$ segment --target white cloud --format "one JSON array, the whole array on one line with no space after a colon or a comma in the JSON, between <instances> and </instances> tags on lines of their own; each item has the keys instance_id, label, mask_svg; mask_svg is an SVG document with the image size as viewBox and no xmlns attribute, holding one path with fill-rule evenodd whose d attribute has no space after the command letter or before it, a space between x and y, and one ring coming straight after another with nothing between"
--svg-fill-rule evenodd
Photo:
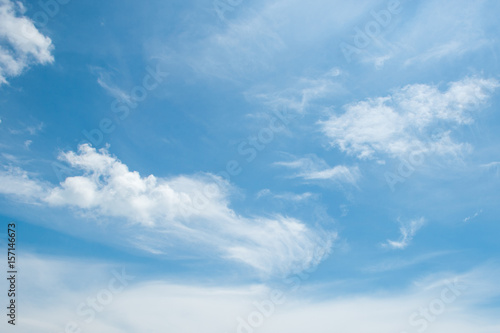
<instances>
[{"instance_id":1,"label":"white cloud","mask_svg":"<svg viewBox=\"0 0 500 333\"><path fill-rule=\"evenodd\" d=\"M413 220L407 223L402 223L400 230L401 235L398 241L386 240L388 241L382 245L388 247L395 249L405 249L411 242L413 238L419 229L423 227L426 222L424 218Z\"/></svg>"},{"instance_id":2,"label":"white cloud","mask_svg":"<svg viewBox=\"0 0 500 333\"><path fill-rule=\"evenodd\" d=\"M320 180L329 180L344 183L356 184L360 177L359 171L357 167L348 167L343 165L339 165L332 168L326 162L315 155L311 154L306 157L296 159L287 162L283 161L274 163L274 165L286 167L298 171L292 177L300 178L311 181Z\"/></svg>"},{"instance_id":3,"label":"white cloud","mask_svg":"<svg viewBox=\"0 0 500 333\"><path fill-rule=\"evenodd\" d=\"M66 178L59 186L51 187L29 178L27 174L17 170L1 173L0 193L22 196L38 204L44 204L53 207L68 207L90 219L102 222L106 218L117 231L130 230L130 234L125 235L129 243L152 253L162 253L176 242L176 249L184 249L198 254L213 255L249 265L264 275L284 274L318 264L327 254L335 235L313 230L299 220L278 215L272 218L242 217L228 207L231 188L229 184L217 177L207 174L192 176L179 176L166 179L153 176L143 177L137 172L129 170L127 166L103 149L97 151L88 145L81 145L78 152L63 153L60 158L68 163L79 175Z\"/></svg>"},{"instance_id":4,"label":"white cloud","mask_svg":"<svg viewBox=\"0 0 500 333\"><path fill-rule=\"evenodd\" d=\"M277 284L274 289L264 285L248 285L231 287L194 285L184 281L146 280L135 273L133 269L125 269L126 275L136 275L121 291L114 293L108 303L95 302L100 311L92 311L88 302L109 288L109 281L114 278L112 272L116 265L90 262L84 263L68 259L49 259L35 257L22 259L25 276L23 284L25 292L21 294L22 306L22 317L15 329L20 333L37 332L42 333L63 332L67 323L74 322L83 330L96 333L141 332L149 333L171 331L248 333L245 329L238 329L240 318L246 321L252 316L259 323L259 313L266 312L260 324L250 328L250 332L284 332L295 333L311 331L318 333L343 332L347 333L414 332L425 329L428 333L446 332L467 333L496 333L500 328L500 323L495 311L485 310L484 305L494 301L500 294L495 278L498 274L498 268L493 266L474 269L463 274L439 274L415 281L412 287L381 292L350 294L335 289L335 281L325 286L312 285L303 280L297 292L290 291L292 286L285 283ZM284 297L279 304L269 303L272 290L283 292ZM1 326L8 324L3 320ZM426 315L431 320L424 320ZM427 314L421 311L427 309Z\"/></svg>"},{"instance_id":5,"label":"white cloud","mask_svg":"<svg viewBox=\"0 0 500 333\"><path fill-rule=\"evenodd\" d=\"M53 189L45 199L49 204L57 206L75 206L80 208L97 210L101 215L127 218L131 223L154 226L160 219L172 220L210 214L215 216L228 214L225 199L226 188L213 184L210 198L206 197L201 190L206 186L211 185L209 177L189 178L183 176L167 181L152 176L141 177L138 172L129 171L128 167L102 149L98 151L87 145L81 145L77 154L73 152L63 153L60 158L74 168L84 172L83 176L68 177L60 186ZM193 202L195 197L201 200L198 208ZM208 201L206 205L208 210L202 209L204 205L203 200Z\"/></svg>"},{"instance_id":6,"label":"white cloud","mask_svg":"<svg viewBox=\"0 0 500 333\"><path fill-rule=\"evenodd\" d=\"M32 20L24 16L24 8L21 2L14 2L10 0L0 0L0 41L0 80L0 85L7 82L7 78L20 75L26 68L33 64L45 64L52 63L54 59L51 53L53 47L51 39L40 33L34 25Z\"/></svg>"},{"instance_id":7,"label":"white cloud","mask_svg":"<svg viewBox=\"0 0 500 333\"><path fill-rule=\"evenodd\" d=\"M462 80L451 83L447 91L442 92L435 86L420 84L407 85L388 96L369 99L344 106L345 112L340 115L333 115L328 120L320 122L323 131L333 144L343 151L362 159L373 158L377 155L386 154L392 157L403 157L412 152L440 155L459 155L469 148L468 144L455 142L450 136L451 125L460 125L473 123L474 111L486 102L491 94L500 84L494 79L466 78Z\"/></svg>"}]
</instances>

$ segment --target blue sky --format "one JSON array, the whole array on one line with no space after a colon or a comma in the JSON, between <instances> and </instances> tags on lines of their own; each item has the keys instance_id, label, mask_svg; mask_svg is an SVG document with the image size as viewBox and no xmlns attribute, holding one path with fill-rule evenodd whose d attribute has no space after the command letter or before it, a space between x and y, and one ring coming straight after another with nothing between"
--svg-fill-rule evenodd
<instances>
[{"instance_id":1,"label":"blue sky","mask_svg":"<svg viewBox=\"0 0 500 333\"><path fill-rule=\"evenodd\" d=\"M0 216L3 223L18 222L20 267L23 277L19 329L23 332L127 332L192 331L202 329L209 332L332 332L498 332L499 289L495 282L498 275L500 152L498 15L500 6L496 1L307 1L118 1L97 2L0 0ZM99 294L122 268L135 277L91 318L76 310L91 297ZM285 290L285 302L272 302L272 290ZM274 304L271 315L254 304ZM432 313L428 318L418 311L427 307ZM256 310L263 323L251 319Z\"/></svg>"}]
</instances>

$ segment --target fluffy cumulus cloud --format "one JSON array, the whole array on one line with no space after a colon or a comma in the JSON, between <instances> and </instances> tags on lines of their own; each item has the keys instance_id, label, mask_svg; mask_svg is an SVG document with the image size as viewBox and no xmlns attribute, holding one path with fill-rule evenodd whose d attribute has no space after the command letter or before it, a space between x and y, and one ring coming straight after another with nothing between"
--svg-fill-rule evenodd
<instances>
[{"instance_id":1,"label":"fluffy cumulus cloud","mask_svg":"<svg viewBox=\"0 0 500 333\"><path fill-rule=\"evenodd\" d=\"M51 53L53 47L51 39L45 36L37 30L32 20L25 16L24 17L25 9L21 2L8 0L0 0L0 84L7 83L7 78L20 75L26 68L33 64L45 64L52 63L54 59Z\"/></svg>"},{"instance_id":2,"label":"fluffy cumulus cloud","mask_svg":"<svg viewBox=\"0 0 500 333\"><path fill-rule=\"evenodd\" d=\"M230 184L219 178L208 174L167 178L158 178L152 175L143 178L137 171L130 171L126 165L103 149L98 151L88 145L82 145L77 152L68 152L61 154L61 159L69 164L78 175L68 177L56 187L35 180L21 170L6 170L0 174L2 181L0 193L12 195L54 207L70 208L86 216L101 220L108 219L118 227L134 230L134 236L129 239L135 246L148 243L148 248L142 248L153 253L162 253L174 241L189 249L213 253L220 257L240 262L249 265L264 275L284 274L294 271L298 271L317 264L328 254L334 235L313 230L299 220L279 215L272 217L245 217L239 215L229 207Z\"/></svg>"},{"instance_id":3,"label":"fluffy cumulus cloud","mask_svg":"<svg viewBox=\"0 0 500 333\"><path fill-rule=\"evenodd\" d=\"M391 157L403 157L413 152L440 155L458 155L468 148L469 144L457 142L451 137L451 126L468 124L472 123L474 118L474 111L486 102L491 94L500 85L495 79L473 78L466 78L462 80L451 83L446 91L441 91L435 86L423 84L407 85L388 96L369 99L347 105L343 114L331 116L328 120L320 122L323 132L330 140L332 144L341 150L362 159L369 159L379 155L387 155Z\"/></svg>"},{"instance_id":4,"label":"fluffy cumulus cloud","mask_svg":"<svg viewBox=\"0 0 500 333\"><path fill-rule=\"evenodd\" d=\"M350 167L342 165L338 165L334 167L330 167L326 162L315 155L312 154L302 158L296 158L291 161L284 161L276 162L275 165L284 167L297 171L291 176L293 177L300 178L309 181L323 181L327 180L341 183L356 184L360 176L358 167Z\"/></svg>"},{"instance_id":5,"label":"fluffy cumulus cloud","mask_svg":"<svg viewBox=\"0 0 500 333\"><path fill-rule=\"evenodd\" d=\"M103 149L97 151L88 145L81 145L77 153L70 151L61 155L61 159L66 162L74 169L82 171L83 175L66 178L58 187L53 188L44 200L54 206L73 206L84 209L92 209L103 215L124 218L132 223L147 226L161 225L163 221L181 220L185 218L214 216L214 218L228 215L227 203L225 198L229 185L221 181L217 183L215 178L209 176L189 177L179 177L168 180L155 178L155 176L141 177L138 172L130 171L127 166Z\"/></svg>"}]
</instances>

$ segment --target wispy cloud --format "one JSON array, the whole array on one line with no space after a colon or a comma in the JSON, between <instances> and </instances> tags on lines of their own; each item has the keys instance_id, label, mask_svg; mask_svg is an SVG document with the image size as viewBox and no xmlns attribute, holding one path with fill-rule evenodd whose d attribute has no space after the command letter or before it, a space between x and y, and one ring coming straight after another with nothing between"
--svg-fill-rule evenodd
<instances>
[{"instance_id":1,"label":"wispy cloud","mask_svg":"<svg viewBox=\"0 0 500 333\"><path fill-rule=\"evenodd\" d=\"M295 159L291 161L287 161L275 162L274 165L288 168L296 171L297 172L291 176L293 177L311 181L320 180L328 180L343 183L347 183L355 185L360 177L359 171L357 167L349 167L342 165L331 167L323 160L319 158L316 155L312 154L305 157Z\"/></svg>"},{"instance_id":2,"label":"wispy cloud","mask_svg":"<svg viewBox=\"0 0 500 333\"><path fill-rule=\"evenodd\" d=\"M288 201L296 201L294 202L304 201L314 197L315 195L314 193L308 192L298 194L290 192L280 193L273 193L268 189L264 189L260 191L259 191L256 196L258 200L259 199L265 197L271 197L275 199L283 200Z\"/></svg>"},{"instance_id":3,"label":"wispy cloud","mask_svg":"<svg viewBox=\"0 0 500 333\"><path fill-rule=\"evenodd\" d=\"M255 99L272 109L279 110L285 109L294 111L300 114L305 112L317 101L326 98L338 95L345 92L345 88L334 79L342 73L339 68L333 68L322 74L315 77L302 77L297 79L286 88L281 90L276 90L272 92L273 88L267 87L254 88L250 91L246 93L247 98Z\"/></svg>"},{"instance_id":4,"label":"wispy cloud","mask_svg":"<svg viewBox=\"0 0 500 333\"><path fill-rule=\"evenodd\" d=\"M489 171L492 171L496 173L496 176L499 176L500 174L500 162L496 161L480 165L481 168L486 169Z\"/></svg>"},{"instance_id":5,"label":"wispy cloud","mask_svg":"<svg viewBox=\"0 0 500 333\"><path fill-rule=\"evenodd\" d=\"M412 220L408 222L401 224L400 231L401 235L399 240L395 241L391 240L387 240L387 242L383 244L384 247L388 247L394 249L405 249L409 245L419 229L424 226L426 222L424 218L419 218L421 219Z\"/></svg>"},{"instance_id":6,"label":"wispy cloud","mask_svg":"<svg viewBox=\"0 0 500 333\"><path fill-rule=\"evenodd\" d=\"M432 60L436 61L446 57L452 56L456 57L462 55L475 49L488 44L488 41L484 40L474 41L474 43L469 44L456 40L452 40L446 44L437 46L430 49L417 56L411 58L405 61L404 65L408 66L417 63L424 63Z\"/></svg>"},{"instance_id":7,"label":"wispy cloud","mask_svg":"<svg viewBox=\"0 0 500 333\"><path fill-rule=\"evenodd\" d=\"M491 168L500 167L500 162L496 161L492 162L486 164L482 164L481 167L487 168Z\"/></svg>"},{"instance_id":8,"label":"wispy cloud","mask_svg":"<svg viewBox=\"0 0 500 333\"><path fill-rule=\"evenodd\" d=\"M474 219L480 215L480 213L481 215L483 211L481 208L480 210L476 212L472 215L467 217L462 221L464 222L468 222L473 219Z\"/></svg>"},{"instance_id":9,"label":"wispy cloud","mask_svg":"<svg viewBox=\"0 0 500 333\"><path fill-rule=\"evenodd\" d=\"M388 155L392 157L404 157L411 152L417 152L436 155L448 155L457 156L469 148L468 144L455 142L450 135L452 126L456 125L471 124L474 120L474 111L486 102L491 94L500 85L495 79L466 78L450 84L448 90L442 92L435 86L420 84L409 85L397 90L389 96L374 98L344 106L345 112L340 115L333 115L327 120L319 123L325 135L330 139L332 144L348 154L355 155L361 159L370 159L378 155Z\"/></svg>"},{"instance_id":10,"label":"wispy cloud","mask_svg":"<svg viewBox=\"0 0 500 333\"><path fill-rule=\"evenodd\" d=\"M31 145L33 142L32 140L26 140L25 142L24 140L24 145L27 150L29 150Z\"/></svg>"},{"instance_id":11,"label":"wispy cloud","mask_svg":"<svg viewBox=\"0 0 500 333\"><path fill-rule=\"evenodd\" d=\"M122 89L117 86L113 81L111 73L99 67L91 67L91 71L98 77L97 80L98 84L111 96L118 100L127 102L131 102L131 96L126 92Z\"/></svg>"},{"instance_id":12,"label":"wispy cloud","mask_svg":"<svg viewBox=\"0 0 500 333\"><path fill-rule=\"evenodd\" d=\"M285 63L300 63L299 67L303 67L304 58L316 57L318 45L324 53L346 24L350 24L363 15L373 7L373 1L363 0L353 3L337 0L328 2L320 1L305 2L294 0L279 0L271 2L259 2L240 4L235 12L236 16L224 24L222 28L211 25L191 24L192 30L203 29L202 33L195 31L186 32L183 36L204 36L199 39L184 38L171 41L171 45L180 44L178 48L158 46L152 56L165 58L168 63L187 64L198 74L239 81L245 81L256 76L268 73L281 67ZM296 58L296 54L301 54L300 60ZM298 20L304 23L297 25Z\"/></svg>"},{"instance_id":13,"label":"wispy cloud","mask_svg":"<svg viewBox=\"0 0 500 333\"><path fill-rule=\"evenodd\" d=\"M401 43L408 55L417 51L417 55L406 60L405 65L440 60L444 58L456 58L487 45L494 36L490 36L483 19L486 11L493 10L498 4L494 1L471 1L459 0L454 2L433 0L423 4L414 19L407 22L406 26L401 29ZM438 31L440 33L432 33Z\"/></svg>"},{"instance_id":14,"label":"wispy cloud","mask_svg":"<svg viewBox=\"0 0 500 333\"><path fill-rule=\"evenodd\" d=\"M43 131L44 127L45 129L45 124L42 122L37 123L39 124L33 125L27 125L23 123L20 125L24 127L20 129L19 128L15 129L9 129L10 133L15 135L24 134L28 134L33 136L38 134Z\"/></svg>"},{"instance_id":15,"label":"wispy cloud","mask_svg":"<svg viewBox=\"0 0 500 333\"><path fill-rule=\"evenodd\" d=\"M53 47L51 39L40 33L35 26L32 20L25 16L25 9L20 1L0 0L0 85L7 83L7 78L18 76L27 68L31 65L38 64L48 64L53 62L54 58L52 54Z\"/></svg>"},{"instance_id":16,"label":"wispy cloud","mask_svg":"<svg viewBox=\"0 0 500 333\"><path fill-rule=\"evenodd\" d=\"M397 26L389 35L377 39L375 44L362 53L362 61L366 63L372 63L378 68L382 67L386 61L400 62L404 66L423 66L441 61L452 61L465 55L485 48L494 43L496 36L496 30L488 28L487 13L498 10L498 3L490 0L482 1L475 1L459 0L455 1L443 0L432 0L418 4L411 16L402 17ZM403 15L410 13L412 9L405 3L403 7Z\"/></svg>"},{"instance_id":17,"label":"wispy cloud","mask_svg":"<svg viewBox=\"0 0 500 333\"><path fill-rule=\"evenodd\" d=\"M448 255L454 253L449 251L442 251L438 252L434 252L422 255L417 256L412 258L399 258L401 257L395 258L387 259L363 269L370 273L376 273L381 272L394 271L402 269L423 263L430 261L435 258L437 258Z\"/></svg>"}]
</instances>

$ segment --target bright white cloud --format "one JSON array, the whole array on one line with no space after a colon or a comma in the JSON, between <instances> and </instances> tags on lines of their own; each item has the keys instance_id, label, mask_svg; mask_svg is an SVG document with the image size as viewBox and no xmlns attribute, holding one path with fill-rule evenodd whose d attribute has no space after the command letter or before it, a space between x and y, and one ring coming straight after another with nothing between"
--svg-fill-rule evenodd
<instances>
[{"instance_id":1,"label":"bright white cloud","mask_svg":"<svg viewBox=\"0 0 500 333\"><path fill-rule=\"evenodd\" d=\"M305 157L296 159L289 161L276 162L274 165L296 170L296 173L292 177L301 178L309 181L324 180L329 180L342 183L356 184L360 176L359 169L356 167L349 167L342 165L331 167L323 160L312 154Z\"/></svg>"},{"instance_id":2,"label":"bright white cloud","mask_svg":"<svg viewBox=\"0 0 500 333\"><path fill-rule=\"evenodd\" d=\"M386 154L392 157L403 157L413 152L440 155L459 155L469 148L468 144L455 142L450 135L450 130L453 125L471 124L474 118L474 111L486 102L491 94L500 85L495 79L466 78L462 80L451 83L446 91L442 92L435 86L420 84L408 85L385 97L380 97L354 103L344 106L345 112L340 115L333 115L328 120L319 122L324 133L331 141L332 145L339 147L343 151L362 159L369 159L381 154Z\"/></svg>"},{"instance_id":3,"label":"bright white cloud","mask_svg":"<svg viewBox=\"0 0 500 333\"><path fill-rule=\"evenodd\" d=\"M54 59L51 53L53 47L51 39L40 33L34 25L32 20L23 15L25 10L21 2L8 0L0 0L0 85L7 82L7 78L20 75L26 68L33 64L45 64L52 63Z\"/></svg>"},{"instance_id":4,"label":"bright white cloud","mask_svg":"<svg viewBox=\"0 0 500 333\"><path fill-rule=\"evenodd\" d=\"M278 215L273 218L247 218L239 215L228 207L229 201L230 185L221 179L212 175L180 176L167 179L153 176L143 177L137 172L129 170L127 166L103 149L97 151L88 145L81 145L78 152L63 153L60 158L68 163L79 175L66 178L59 186L51 187L31 179L21 171L11 171L0 174L1 180L0 193L22 196L39 204L47 204L53 207L66 207L74 209L87 217L100 221L104 218L113 222L119 230L133 230L132 235L128 235L128 241L138 247L153 253L161 253L175 242L180 247L198 253L203 252L250 265L263 275L284 274L318 264L328 253L335 235L312 230L302 222L292 218Z\"/></svg>"},{"instance_id":5,"label":"bright white cloud","mask_svg":"<svg viewBox=\"0 0 500 333\"><path fill-rule=\"evenodd\" d=\"M391 240L386 240L388 241L382 245L388 247L395 249L405 249L409 245L419 229L424 226L426 222L424 218L419 218L421 219L412 220L406 223L402 223L400 230L401 235L399 240L395 241Z\"/></svg>"},{"instance_id":6,"label":"bright white cloud","mask_svg":"<svg viewBox=\"0 0 500 333\"><path fill-rule=\"evenodd\" d=\"M163 219L169 221L184 218L198 217L207 215L218 216L228 215L225 196L228 189L222 182L218 185L213 178L201 176L197 178L178 177L168 181L153 176L141 177L138 172L129 171L128 167L102 149L98 151L88 145L81 145L77 154L73 152L63 153L61 159L77 170L83 171L84 175L67 178L59 187L54 188L44 200L54 206L73 206L85 209L93 209L103 215L124 218L135 224L155 226ZM203 190L211 194L205 196Z\"/></svg>"}]
</instances>

